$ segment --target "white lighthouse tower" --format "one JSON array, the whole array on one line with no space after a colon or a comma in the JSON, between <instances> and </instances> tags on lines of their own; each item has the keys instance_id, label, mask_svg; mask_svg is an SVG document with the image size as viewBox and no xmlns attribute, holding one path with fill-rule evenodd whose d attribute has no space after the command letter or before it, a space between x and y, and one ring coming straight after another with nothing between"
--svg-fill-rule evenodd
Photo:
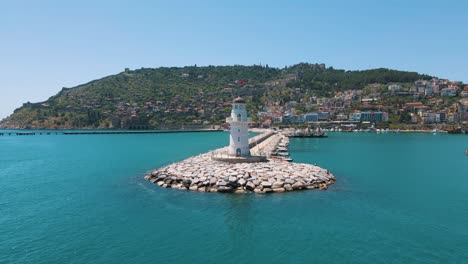
<instances>
[{"instance_id":1,"label":"white lighthouse tower","mask_svg":"<svg viewBox=\"0 0 468 264\"><path fill-rule=\"evenodd\" d=\"M248 133L248 125L251 119L247 117L246 103L244 99L240 97L233 100L231 116L226 119L226 122L230 124L230 142L228 154L231 156L242 157L246 157L250 156L249 142Z\"/></svg>"}]
</instances>

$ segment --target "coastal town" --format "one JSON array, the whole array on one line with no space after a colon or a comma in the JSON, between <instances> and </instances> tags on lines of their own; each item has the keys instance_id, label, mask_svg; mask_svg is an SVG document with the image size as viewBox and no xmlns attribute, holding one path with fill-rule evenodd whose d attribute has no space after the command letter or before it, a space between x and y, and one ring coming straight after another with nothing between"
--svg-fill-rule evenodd
<instances>
[{"instance_id":1,"label":"coastal town","mask_svg":"<svg viewBox=\"0 0 468 264\"><path fill-rule=\"evenodd\" d=\"M231 74L228 79L225 72L217 78L207 73L214 69L206 68L146 69L132 70L126 69L120 74L73 88L64 88L55 96L44 102L34 103L26 103L13 114L0 122L1 128L58 129L82 128L143 130L152 129L178 129L182 128L197 129L221 127L228 128L225 118L229 113L232 97L243 96L250 104L249 114L252 118L251 127L301 127L318 124L321 128L347 131L359 129L427 130L439 130L461 133L468 130L468 86L462 82L419 75L411 75L411 78L395 77L389 74L398 76L411 73L383 70L377 70L375 80L364 79L354 85L342 81L341 87L333 88L333 78L326 79L328 83L320 82L320 86L308 87L307 73L313 72L317 78L329 74L342 74L341 71L328 68L323 64L297 64L294 69L273 69L266 66L258 66L240 67L247 72L243 74ZM147 75L164 70L165 77L157 80L162 85L173 88L157 89L140 85L131 88L127 83L132 82L142 82L148 79ZM238 78L253 73L254 77L246 79ZM344 89L355 85L356 89ZM266 72L269 77L261 78ZM422 76L426 79L415 79ZM393 82L387 80L400 80Z\"/></svg>"},{"instance_id":2,"label":"coastal town","mask_svg":"<svg viewBox=\"0 0 468 264\"><path fill-rule=\"evenodd\" d=\"M362 90L347 90L335 93L333 97L312 97L297 101L290 101L282 105L277 102L272 102L266 105L257 113L262 126L267 127L274 125L285 125L311 123L320 123L326 126L349 129L355 126L368 127L375 125L385 128L421 128L438 127L448 129L461 127L468 124L468 85L458 82L435 78L430 80L418 80L414 84L405 86L396 84L386 85L374 84ZM296 93L301 94L301 88L296 88Z\"/></svg>"}]
</instances>

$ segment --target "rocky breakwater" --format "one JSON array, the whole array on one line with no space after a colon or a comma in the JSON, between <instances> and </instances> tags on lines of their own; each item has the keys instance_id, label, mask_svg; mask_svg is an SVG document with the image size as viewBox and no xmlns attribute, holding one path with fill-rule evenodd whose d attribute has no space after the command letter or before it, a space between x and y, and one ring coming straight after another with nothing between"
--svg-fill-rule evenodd
<instances>
[{"instance_id":1,"label":"rocky breakwater","mask_svg":"<svg viewBox=\"0 0 468 264\"><path fill-rule=\"evenodd\" d=\"M153 171L144 178L162 187L167 188L205 192L215 192L244 193L249 192L262 193L281 192L312 189L317 189L324 190L335 181L335 178L329 171L313 165L298 163L290 163L281 161L271 160L267 162L251 163L227 163L211 159L211 152L193 157L184 160Z\"/></svg>"}]
</instances>

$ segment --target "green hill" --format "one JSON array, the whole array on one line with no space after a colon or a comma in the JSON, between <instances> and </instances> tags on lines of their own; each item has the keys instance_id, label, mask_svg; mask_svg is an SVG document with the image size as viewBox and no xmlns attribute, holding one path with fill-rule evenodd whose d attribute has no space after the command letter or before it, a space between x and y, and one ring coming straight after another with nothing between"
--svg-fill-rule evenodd
<instances>
[{"instance_id":1,"label":"green hill","mask_svg":"<svg viewBox=\"0 0 468 264\"><path fill-rule=\"evenodd\" d=\"M384 69L360 71L350 71L338 70L318 64L302 63L281 69L264 66L213 66L199 67L195 66L179 67L144 68L136 70L129 70L81 85L71 88L64 88L56 95L43 102L35 103L25 103L11 115L0 122L0 128L113 128L119 129L130 128L154 128L171 125L208 123L219 124L229 114L231 101L234 96L245 96L249 102L249 110L253 117L266 101L287 101L306 95L327 96L336 91L350 89L361 89L372 83L414 82L419 79L428 79L432 77L416 73ZM298 87L305 94L296 94Z\"/></svg>"}]
</instances>

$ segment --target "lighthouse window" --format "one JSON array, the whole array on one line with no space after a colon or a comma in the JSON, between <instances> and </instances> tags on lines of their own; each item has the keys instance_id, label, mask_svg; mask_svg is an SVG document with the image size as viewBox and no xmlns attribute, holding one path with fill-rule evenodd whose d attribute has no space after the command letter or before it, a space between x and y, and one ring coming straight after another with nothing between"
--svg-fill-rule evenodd
<instances>
[{"instance_id":1,"label":"lighthouse window","mask_svg":"<svg viewBox=\"0 0 468 264\"><path fill-rule=\"evenodd\" d=\"M238 142L240 142L240 137L238 137Z\"/></svg>"},{"instance_id":2,"label":"lighthouse window","mask_svg":"<svg viewBox=\"0 0 468 264\"><path fill-rule=\"evenodd\" d=\"M237 118L238 116L238 119L241 119L241 114L238 114Z\"/></svg>"},{"instance_id":3,"label":"lighthouse window","mask_svg":"<svg viewBox=\"0 0 468 264\"><path fill-rule=\"evenodd\" d=\"M238 109L238 105L234 105L234 108L237 109Z\"/></svg>"},{"instance_id":4,"label":"lighthouse window","mask_svg":"<svg viewBox=\"0 0 468 264\"><path fill-rule=\"evenodd\" d=\"M240 132L240 129L238 129L238 132Z\"/></svg>"}]
</instances>

